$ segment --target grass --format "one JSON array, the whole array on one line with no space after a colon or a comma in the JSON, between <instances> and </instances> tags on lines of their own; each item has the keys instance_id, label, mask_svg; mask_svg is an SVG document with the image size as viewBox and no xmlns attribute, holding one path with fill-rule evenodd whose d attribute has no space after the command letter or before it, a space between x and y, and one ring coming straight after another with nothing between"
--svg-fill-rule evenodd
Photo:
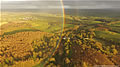
<instances>
[{"instance_id":1,"label":"grass","mask_svg":"<svg viewBox=\"0 0 120 67\"><path fill-rule=\"evenodd\" d=\"M113 29L111 30L119 33L120 33L120 27L116 27L113 26L109 27L109 28Z\"/></svg>"},{"instance_id":2,"label":"grass","mask_svg":"<svg viewBox=\"0 0 120 67\"><path fill-rule=\"evenodd\" d=\"M63 20L61 15L48 14L42 13L3 13L3 15L5 18L4 17L2 22L5 21L3 22L8 22L8 24L11 23L11 25L7 26L8 27L3 30L4 32L4 34L12 34L17 32L28 31L34 31L39 30L45 32L49 32L53 33L54 32L61 31L63 24ZM73 27L74 27L76 21L78 25L82 24L84 26L81 26L81 29L90 29L94 28L96 24L102 24L100 23L104 24L106 22L97 21L93 20L97 18L94 17L88 18L88 20L82 20L86 18L87 19L87 17L83 18L85 17L77 17L79 21L80 20L82 21L78 22L71 17L72 16L67 15L66 18L66 22L65 26L66 28ZM96 31L96 34L98 38L103 38L109 41L113 41L118 42L120 41L120 34L118 32L120 32L120 27L119 29L120 23L118 22L112 22L111 24L107 26L107 27L111 28L114 32L117 31L117 32L118 33L114 33L109 31ZM15 22L14 21L22 23L21 22L27 23L25 24L20 24L16 26L16 25L11 22L11 21ZM32 17L32 19L26 20L20 20L20 18L24 18L27 17ZM72 24L69 24L70 23Z\"/></svg>"},{"instance_id":3,"label":"grass","mask_svg":"<svg viewBox=\"0 0 120 67\"><path fill-rule=\"evenodd\" d=\"M6 32L2 35L7 35L14 34L19 32L32 31L40 31L36 29L21 29L19 30L15 30L10 32Z\"/></svg>"},{"instance_id":4,"label":"grass","mask_svg":"<svg viewBox=\"0 0 120 67\"><path fill-rule=\"evenodd\" d=\"M65 24L65 27L74 27L74 25L72 24Z\"/></svg>"},{"instance_id":5,"label":"grass","mask_svg":"<svg viewBox=\"0 0 120 67\"><path fill-rule=\"evenodd\" d=\"M120 21L117 21L115 22L108 23L109 25L105 27L111 28L110 29L115 32L120 33Z\"/></svg>"},{"instance_id":6,"label":"grass","mask_svg":"<svg viewBox=\"0 0 120 67\"><path fill-rule=\"evenodd\" d=\"M107 31L95 31L97 39L98 38L104 39L111 42L119 43L120 45L120 34L118 33Z\"/></svg>"},{"instance_id":7,"label":"grass","mask_svg":"<svg viewBox=\"0 0 120 67\"><path fill-rule=\"evenodd\" d=\"M97 21L93 21L88 24L94 24L103 23L105 22Z\"/></svg>"},{"instance_id":8,"label":"grass","mask_svg":"<svg viewBox=\"0 0 120 67\"><path fill-rule=\"evenodd\" d=\"M30 31L35 30L39 30L45 32L51 32L55 31L54 32L62 29L63 21L62 15L49 14L45 13L18 13L9 12L5 13L2 13L2 17L5 17L0 19L2 19L2 24L1 23L2 27L2 31L6 34L9 34L10 32L10 34L14 32L18 32L21 31L19 32L26 31L32 30ZM3 22L7 22L8 23L4 23L5 24L7 24L5 25L7 26L3 25L3 23Z\"/></svg>"},{"instance_id":9,"label":"grass","mask_svg":"<svg viewBox=\"0 0 120 67\"><path fill-rule=\"evenodd\" d=\"M110 26L119 26L120 28L120 23L115 23L117 24L113 24Z\"/></svg>"}]
</instances>

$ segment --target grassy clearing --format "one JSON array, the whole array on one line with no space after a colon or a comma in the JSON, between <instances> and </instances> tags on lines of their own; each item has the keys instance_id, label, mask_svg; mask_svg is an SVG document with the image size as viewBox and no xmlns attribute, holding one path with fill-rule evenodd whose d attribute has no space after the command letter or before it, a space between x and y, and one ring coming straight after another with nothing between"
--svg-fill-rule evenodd
<instances>
[{"instance_id":1,"label":"grassy clearing","mask_svg":"<svg viewBox=\"0 0 120 67\"><path fill-rule=\"evenodd\" d=\"M120 26L120 21L119 23L113 24L110 26Z\"/></svg>"},{"instance_id":2,"label":"grassy clearing","mask_svg":"<svg viewBox=\"0 0 120 67\"><path fill-rule=\"evenodd\" d=\"M106 22L97 21L93 21L88 24L96 24L100 23L104 23Z\"/></svg>"},{"instance_id":3,"label":"grassy clearing","mask_svg":"<svg viewBox=\"0 0 120 67\"><path fill-rule=\"evenodd\" d=\"M98 38L104 39L111 42L118 43L120 44L120 34L118 33L116 33L108 31L95 31L97 39Z\"/></svg>"},{"instance_id":4,"label":"grassy clearing","mask_svg":"<svg viewBox=\"0 0 120 67\"><path fill-rule=\"evenodd\" d=\"M2 35L7 35L10 34L8 35L13 34L20 32L31 31L40 31L36 29L18 29L20 30L15 30L10 32L6 32Z\"/></svg>"},{"instance_id":5,"label":"grassy clearing","mask_svg":"<svg viewBox=\"0 0 120 67\"><path fill-rule=\"evenodd\" d=\"M111 29L111 31L115 32L120 33L120 27L118 26L105 26Z\"/></svg>"}]
</instances>

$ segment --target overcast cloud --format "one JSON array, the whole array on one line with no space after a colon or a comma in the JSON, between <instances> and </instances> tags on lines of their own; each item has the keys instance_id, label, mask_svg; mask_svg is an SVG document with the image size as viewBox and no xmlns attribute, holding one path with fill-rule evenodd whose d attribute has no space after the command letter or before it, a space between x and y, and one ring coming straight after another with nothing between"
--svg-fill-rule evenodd
<instances>
[{"instance_id":1,"label":"overcast cloud","mask_svg":"<svg viewBox=\"0 0 120 67\"><path fill-rule=\"evenodd\" d=\"M0 8L5 9L62 9L61 3L60 0L2 0L2 4L1 2L2 7ZM67 9L120 9L120 0L63 0L64 4L64 8Z\"/></svg>"},{"instance_id":2,"label":"overcast cloud","mask_svg":"<svg viewBox=\"0 0 120 67\"><path fill-rule=\"evenodd\" d=\"M120 1L64 1L64 5L67 6L69 6L69 10L70 8L73 9L120 9Z\"/></svg>"}]
</instances>

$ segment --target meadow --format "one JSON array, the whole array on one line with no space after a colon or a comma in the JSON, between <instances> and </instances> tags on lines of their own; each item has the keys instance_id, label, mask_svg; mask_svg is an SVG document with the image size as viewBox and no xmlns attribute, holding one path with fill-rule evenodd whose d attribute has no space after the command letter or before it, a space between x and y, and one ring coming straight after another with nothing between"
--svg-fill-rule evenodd
<instances>
[{"instance_id":1,"label":"meadow","mask_svg":"<svg viewBox=\"0 0 120 67\"><path fill-rule=\"evenodd\" d=\"M2 13L1 22L1 29L2 33L7 33L11 32L11 33L16 31L17 32L21 31L21 32L25 30L27 31L27 30L31 31L29 30L37 30L45 32L55 32L57 30L62 30L63 23L63 19L62 21L63 17L60 15L49 14L41 13L28 13L30 12L26 13L19 13L15 12L17 13L9 12L4 12L6 13Z\"/></svg>"}]
</instances>

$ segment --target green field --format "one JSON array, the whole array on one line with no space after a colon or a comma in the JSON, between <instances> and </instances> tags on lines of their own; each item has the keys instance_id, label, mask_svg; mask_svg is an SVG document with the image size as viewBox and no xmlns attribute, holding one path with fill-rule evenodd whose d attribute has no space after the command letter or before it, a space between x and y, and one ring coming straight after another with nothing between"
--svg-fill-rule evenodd
<instances>
[{"instance_id":1,"label":"green field","mask_svg":"<svg viewBox=\"0 0 120 67\"><path fill-rule=\"evenodd\" d=\"M97 39L98 38L99 38L109 41L107 42L112 42L119 43L120 45L120 34L118 33L107 31L95 31Z\"/></svg>"},{"instance_id":2,"label":"green field","mask_svg":"<svg viewBox=\"0 0 120 67\"><path fill-rule=\"evenodd\" d=\"M6 13L2 13L1 22L0 27L1 25L1 31L6 34L7 33L11 33L17 31L15 32L21 31L21 32L25 30L27 31L27 30L31 31L29 30L38 30L44 32L54 32L61 31L63 27L63 19L62 15L51 14L43 13L28 13L30 12L26 13L18 12L20 13L15 12L17 13L9 12L4 12ZM65 25L68 26L69 28L69 25ZM7 29L6 27L7 25Z\"/></svg>"}]
</instances>

